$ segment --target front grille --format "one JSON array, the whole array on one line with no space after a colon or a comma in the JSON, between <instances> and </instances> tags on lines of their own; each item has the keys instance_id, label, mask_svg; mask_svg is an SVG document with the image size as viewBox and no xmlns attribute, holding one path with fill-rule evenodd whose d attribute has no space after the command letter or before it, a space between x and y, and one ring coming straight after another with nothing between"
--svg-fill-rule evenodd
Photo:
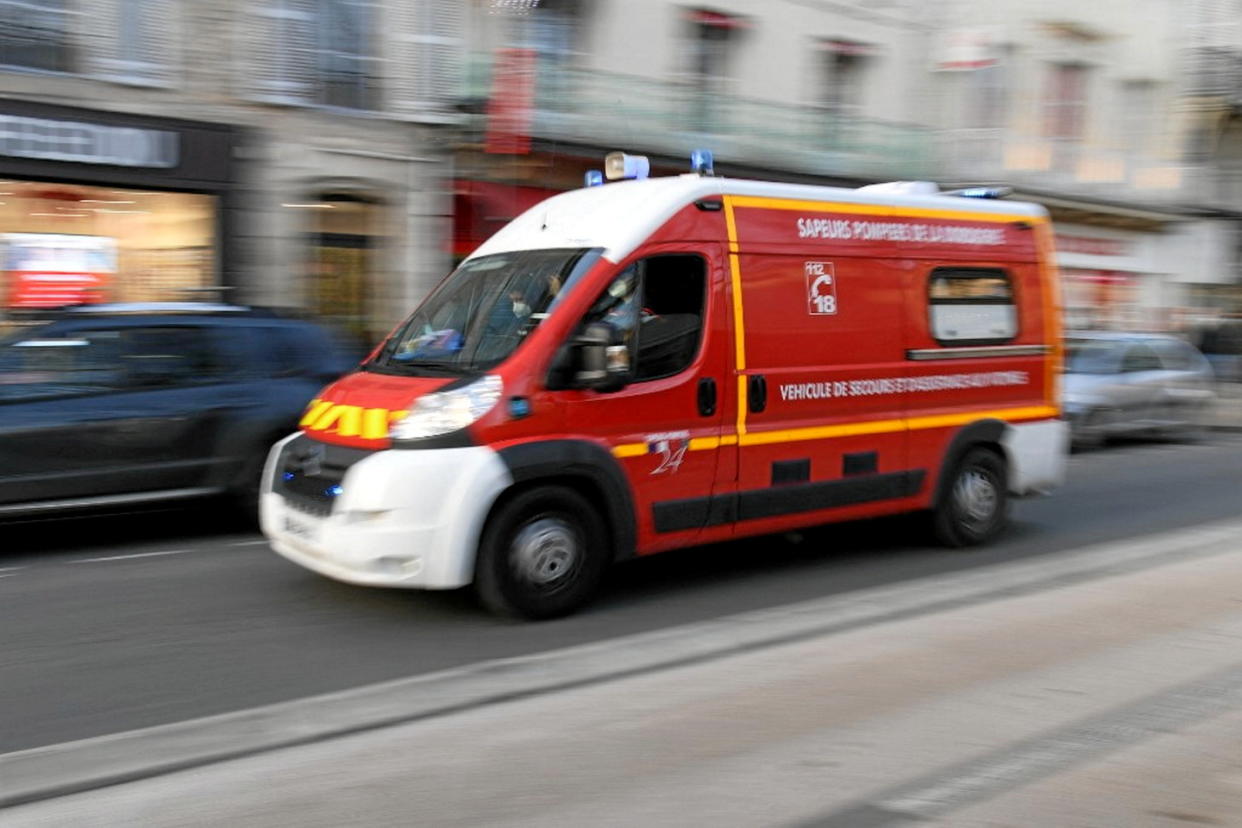
<instances>
[{"instance_id":1,"label":"front grille","mask_svg":"<svg viewBox=\"0 0 1242 828\"><path fill-rule=\"evenodd\" d=\"M348 448L320 442L301 435L284 446L276 466L273 490L283 496L288 506L296 510L320 517L331 514L334 502L342 492L341 485L348 468L372 453L368 450Z\"/></svg>"}]
</instances>

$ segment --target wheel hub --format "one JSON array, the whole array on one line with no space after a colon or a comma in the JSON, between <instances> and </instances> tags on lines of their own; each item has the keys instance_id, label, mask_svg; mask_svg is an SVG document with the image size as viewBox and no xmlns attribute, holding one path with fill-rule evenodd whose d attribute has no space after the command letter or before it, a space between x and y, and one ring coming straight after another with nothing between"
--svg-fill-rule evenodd
<instances>
[{"instance_id":1,"label":"wheel hub","mask_svg":"<svg viewBox=\"0 0 1242 828\"><path fill-rule=\"evenodd\" d=\"M994 483L988 476L977 470L970 470L960 476L954 488L953 494L955 503L964 519L976 525L985 524L992 519L997 507L998 497Z\"/></svg>"},{"instance_id":2,"label":"wheel hub","mask_svg":"<svg viewBox=\"0 0 1242 828\"><path fill-rule=\"evenodd\" d=\"M575 533L566 521L551 517L543 517L529 523L518 532L512 547L512 560L517 575L524 581L540 586L554 585L568 576L575 568L580 558L579 542Z\"/></svg>"}]
</instances>

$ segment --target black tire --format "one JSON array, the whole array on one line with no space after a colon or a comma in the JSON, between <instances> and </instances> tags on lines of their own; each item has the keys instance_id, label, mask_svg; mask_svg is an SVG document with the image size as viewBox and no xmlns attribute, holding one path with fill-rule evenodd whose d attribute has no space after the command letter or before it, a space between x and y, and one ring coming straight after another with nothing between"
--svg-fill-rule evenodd
<instances>
[{"instance_id":1,"label":"black tire","mask_svg":"<svg viewBox=\"0 0 1242 828\"><path fill-rule=\"evenodd\" d=\"M490 516L483 531L475 567L475 590L482 604L494 613L530 619L545 619L567 615L591 599L598 588L611 557L602 520L593 506L582 496L563 486L548 486L524 490L503 502Z\"/></svg>"},{"instance_id":2,"label":"black tire","mask_svg":"<svg viewBox=\"0 0 1242 828\"><path fill-rule=\"evenodd\" d=\"M259 520L259 499L262 488L265 465L272 446L285 435L278 435L255 447L253 452L246 460L231 490L231 495L239 513L248 523L257 525Z\"/></svg>"},{"instance_id":3,"label":"black tire","mask_svg":"<svg viewBox=\"0 0 1242 828\"><path fill-rule=\"evenodd\" d=\"M1092 450L1102 448L1107 440L1107 435L1103 429L1104 417L1101 412L1093 410L1083 413L1080 428L1072 431L1071 436L1071 450L1076 451Z\"/></svg>"},{"instance_id":4,"label":"black tire","mask_svg":"<svg viewBox=\"0 0 1242 828\"><path fill-rule=\"evenodd\" d=\"M993 538L1006 524L1008 505L1007 472L1004 460L993 451L982 447L968 449L947 479L932 514L932 529L937 540L946 546L958 548L981 544Z\"/></svg>"}]
</instances>

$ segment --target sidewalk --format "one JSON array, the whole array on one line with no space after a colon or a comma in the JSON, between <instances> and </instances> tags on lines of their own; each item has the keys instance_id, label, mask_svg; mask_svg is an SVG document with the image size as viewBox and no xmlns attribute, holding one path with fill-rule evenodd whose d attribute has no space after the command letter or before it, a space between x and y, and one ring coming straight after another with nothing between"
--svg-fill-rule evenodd
<instances>
[{"instance_id":1,"label":"sidewalk","mask_svg":"<svg viewBox=\"0 0 1242 828\"><path fill-rule=\"evenodd\" d=\"M1228 430L1242 430L1242 383L1222 382L1217 385L1217 399L1206 424L1210 428Z\"/></svg>"},{"instance_id":2,"label":"sidewalk","mask_svg":"<svg viewBox=\"0 0 1242 828\"><path fill-rule=\"evenodd\" d=\"M273 826L406 825L737 825L899 826L928 819L952 826L1074 824L1074 815L1107 810L1111 820L1089 824L1177 825L1152 815L1196 814L1205 824L1228 824L1242 809L1234 752L1226 748L1242 736L1242 555L1242 519L1089 548L1071 556L1020 562L566 651L571 660L610 659L623 669L602 681L574 683L408 722L15 807L0 818L6 827L88 824ZM1115 772L1119 761L1202 783L1197 788L1164 790ZM680 661L649 671L624 670L636 647L680 654ZM50 757L62 764L94 749L86 741ZM540 674L555 673L554 662L540 656L521 662ZM502 684L512 672L494 665L480 674ZM16 783L20 764L0 765L0 778ZM314 727L315 709L302 707L300 727ZM393 686L406 699L419 686Z\"/></svg>"}]
</instances>

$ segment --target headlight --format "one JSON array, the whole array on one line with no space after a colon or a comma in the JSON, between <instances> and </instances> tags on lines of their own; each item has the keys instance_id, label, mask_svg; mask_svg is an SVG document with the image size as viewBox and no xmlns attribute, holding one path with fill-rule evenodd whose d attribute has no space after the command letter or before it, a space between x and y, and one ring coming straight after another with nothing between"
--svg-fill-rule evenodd
<instances>
[{"instance_id":1,"label":"headlight","mask_svg":"<svg viewBox=\"0 0 1242 828\"><path fill-rule=\"evenodd\" d=\"M488 374L468 385L448 391L434 392L421 397L415 402L408 415L393 425L391 429L391 437L395 440L415 440L438 436L465 428L476 421L493 408L503 393L503 383L499 376Z\"/></svg>"}]
</instances>

